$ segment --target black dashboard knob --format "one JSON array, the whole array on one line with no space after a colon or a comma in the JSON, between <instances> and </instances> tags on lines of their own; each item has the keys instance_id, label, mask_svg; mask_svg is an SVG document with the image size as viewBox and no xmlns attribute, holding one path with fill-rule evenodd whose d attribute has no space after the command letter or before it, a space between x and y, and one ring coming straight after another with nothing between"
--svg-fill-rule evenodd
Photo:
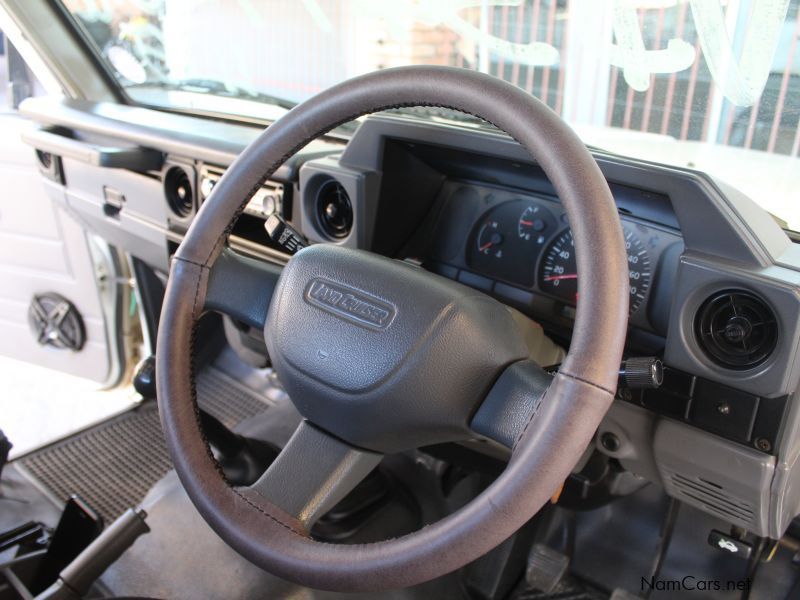
<instances>
[{"instance_id":1,"label":"black dashboard knob","mask_svg":"<svg viewBox=\"0 0 800 600\"><path fill-rule=\"evenodd\" d=\"M630 389L647 389L658 388L663 382L663 363L659 358L653 357L631 357L624 361L620 367L619 376L619 387Z\"/></svg>"}]
</instances>

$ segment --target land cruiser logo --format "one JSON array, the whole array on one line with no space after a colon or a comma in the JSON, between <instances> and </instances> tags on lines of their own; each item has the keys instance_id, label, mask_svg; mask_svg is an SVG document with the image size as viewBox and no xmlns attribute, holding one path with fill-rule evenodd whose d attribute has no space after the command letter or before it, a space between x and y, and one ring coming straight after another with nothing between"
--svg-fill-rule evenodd
<instances>
[{"instance_id":1,"label":"land cruiser logo","mask_svg":"<svg viewBox=\"0 0 800 600\"><path fill-rule=\"evenodd\" d=\"M308 302L336 315L368 326L382 329L388 327L396 312L390 304L361 292L340 284L335 284L326 280L316 278L311 281L306 289L305 297Z\"/></svg>"}]
</instances>

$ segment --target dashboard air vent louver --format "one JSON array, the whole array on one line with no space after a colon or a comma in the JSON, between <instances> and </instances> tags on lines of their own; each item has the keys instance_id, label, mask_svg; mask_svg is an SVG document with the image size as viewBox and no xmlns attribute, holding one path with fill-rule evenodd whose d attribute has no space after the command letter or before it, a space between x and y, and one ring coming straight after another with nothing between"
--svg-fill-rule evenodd
<instances>
[{"instance_id":1,"label":"dashboard air vent louver","mask_svg":"<svg viewBox=\"0 0 800 600\"><path fill-rule=\"evenodd\" d=\"M164 186L166 198L170 209L175 215L182 218L186 218L192 214L194 206L193 189L189 176L185 170L177 165L168 170L164 179Z\"/></svg>"},{"instance_id":2,"label":"dashboard air vent louver","mask_svg":"<svg viewBox=\"0 0 800 600\"><path fill-rule=\"evenodd\" d=\"M323 233L332 238L339 239L347 237L352 229L353 221L353 211L349 195L342 184L334 180L329 180L320 187L315 202L315 209L319 225Z\"/></svg>"},{"instance_id":3,"label":"dashboard air vent louver","mask_svg":"<svg viewBox=\"0 0 800 600\"><path fill-rule=\"evenodd\" d=\"M36 150L36 155L38 160L43 169L49 170L52 166L53 160L53 156L48 152L40 150Z\"/></svg>"},{"instance_id":4,"label":"dashboard air vent louver","mask_svg":"<svg viewBox=\"0 0 800 600\"><path fill-rule=\"evenodd\" d=\"M777 342L778 326L774 312L761 298L749 292L741 290L727 290L716 293L706 300L700 308L695 318L695 333L702 349L716 364L725 368L740 370L752 368L764 362L774 350Z\"/></svg>"}]
</instances>

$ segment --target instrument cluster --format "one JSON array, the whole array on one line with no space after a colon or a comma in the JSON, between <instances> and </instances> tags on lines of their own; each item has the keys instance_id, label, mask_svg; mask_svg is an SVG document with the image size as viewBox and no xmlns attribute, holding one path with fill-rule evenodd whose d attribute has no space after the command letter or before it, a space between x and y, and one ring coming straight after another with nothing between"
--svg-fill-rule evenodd
<instances>
[{"instance_id":1,"label":"instrument cluster","mask_svg":"<svg viewBox=\"0 0 800 600\"><path fill-rule=\"evenodd\" d=\"M458 188L452 193L439 228L441 234L452 239L452 231L446 235L441 232L450 223L460 223L468 229L461 234L463 256L447 259L447 268L438 270L446 275L452 267L458 267L456 278L468 284L519 300L524 292L531 294L530 306L542 306L542 299L550 299L562 315L568 315L578 300L578 275L573 236L564 208L554 196L521 194L472 186ZM667 227L640 219L621 210L621 217L627 255L631 323L652 330L645 310L661 269L674 273L680 252L666 252L669 247L683 248L679 233Z\"/></svg>"}]
</instances>

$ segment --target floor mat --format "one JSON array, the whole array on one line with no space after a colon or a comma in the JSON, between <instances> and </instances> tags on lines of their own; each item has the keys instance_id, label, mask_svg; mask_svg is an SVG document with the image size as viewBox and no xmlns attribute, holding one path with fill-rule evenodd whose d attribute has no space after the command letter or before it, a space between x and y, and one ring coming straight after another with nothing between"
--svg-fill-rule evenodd
<instances>
[{"instance_id":1,"label":"floor mat","mask_svg":"<svg viewBox=\"0 0 800 600\"><path fill-rule=\"evenodd\" d=\"M517 595L513 596L513 600L607 600L610 596L597 592L582 590L565 590L548 593L537 591L530 590L521 592Z\"/></svg>"},{"instance_id":2,"label":"floor mat","mask_svg":"<svg viewBox=\"0 0 800 600\"><path fill-rule=\"evenodd\" d=\"M564 589L548 593L531 590L526 590L520 591L512 597L515 600L606 600L609 598L608 594L582 589Z\"/></svg>"},{"instance_id":3,"label":"floor mat","mask_svg":"<svg viewBox=\"0 0 800 600\"><path fill-rule=\"evenodd\" d=\"M523 582L510 596L510 600L608 600L609 594L568 574L556 587L552 592L544 592L532 589Z\"/></svg>"},{"instance_id":4,"label":"floor mat","mask_svg":"<svg viewBox=\"0 0 800 600\"><path fill-rule=\"evenodd\" d=\"M36 481L55 499L62 501L77 493L109 523L128 508L139 503L153 485L171 469L171 462L165 446L156 405L150 402L93 427L20 458L14 463ZM208 367L197 378L198 401L202 407L229 427L261 412L269 406L261 397L214 367Z\"/></svg>"}]
</instances>

